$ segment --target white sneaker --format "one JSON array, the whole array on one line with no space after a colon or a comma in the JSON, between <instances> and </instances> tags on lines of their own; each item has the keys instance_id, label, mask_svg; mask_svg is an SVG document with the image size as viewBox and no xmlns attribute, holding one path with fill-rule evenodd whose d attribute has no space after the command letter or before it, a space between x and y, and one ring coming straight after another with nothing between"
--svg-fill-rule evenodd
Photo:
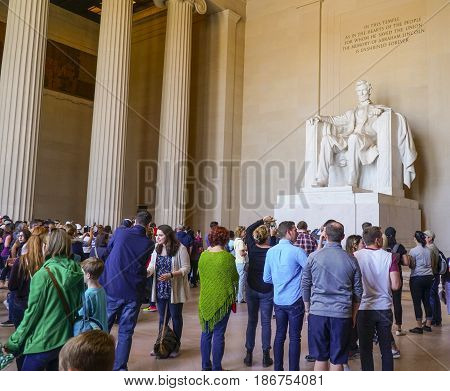
<instances>
[{"instance_id":1,"label":"white sneaker","mask_svg":"<svg viewBox=\"0 0 450 391\"><path fill-rule=\"evenodd\" d=\"M397 330L396 332L396 336L404 336L408 334L404 331L402 330Z\"/></svg>"},{"instance_id":2,"label":"white sneaker","mask_svg":"<svg viewBox=\"0 0 450 391\"><path fill-rule=\"evenodd\" d=\"M398 350L392 350L392 355L394 359L398 359L402 356L400 356L400 351Z\"/></svg>"}]
</instances>

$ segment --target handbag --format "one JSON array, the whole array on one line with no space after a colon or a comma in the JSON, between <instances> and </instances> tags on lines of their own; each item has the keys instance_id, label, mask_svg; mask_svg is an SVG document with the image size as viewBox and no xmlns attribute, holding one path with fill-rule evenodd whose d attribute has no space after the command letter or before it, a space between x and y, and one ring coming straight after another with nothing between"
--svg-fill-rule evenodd
<instances>
[{"instance_id":1,"label":"handbag","mask_svg":"<svg viewBox=\"0 0 450 391\"><path fill-rule=\"evenodd\" d=\"M180 344L180 340L173 331L168 325L166 321L167 320L168 302L165 309L165 312L163 326L159 332L158 337L154 345L154 353L157 359L167 359L171 353L175 351L179 348Z\"/></svg>"}]
</instances>

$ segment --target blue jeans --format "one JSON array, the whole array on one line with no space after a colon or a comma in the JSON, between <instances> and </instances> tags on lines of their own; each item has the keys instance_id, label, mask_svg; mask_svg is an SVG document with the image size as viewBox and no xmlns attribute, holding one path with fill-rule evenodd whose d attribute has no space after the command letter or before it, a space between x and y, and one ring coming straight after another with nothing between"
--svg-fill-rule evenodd
<instances>
[{"instance_id":1,"label":"blue jeans","mask_svg":"<svg viewBox=\"0 0 450 391\"><path fill-rule=\"evenodd\" d=\"M59 353L62 347L46 352L31 354L27 354L22 357L24 358L21 370L24 371L58 371L59 367Z\"/></svg>"},{"instance_id":2,"label":"blue jeans","mask_svg":"<svg viewBox=\"0 0 450 391\"><path fill-rule=\"evenodd\" d=\"M373 350L373 338L376 330L378 338L379 345L382 358L382 371L394 371L394 365L391 347L391 343L393 339L391 330L393 322L393 315L391 310L359 310L358 315L357 324L360 348L360 355L362 371L374 371Z\"/></svg>"},{"instance_id":3,"label":"blue jeans","mask_svg":"<svg viewBox=\"0 0 450 391\"><path fill-rule=\"evenodd\" d=\"M182 315L183 303L174 304L170 303L170 299L161 299L157 298L157 306L159 314L159 329L161 330L164 321L165 309L168 304L167 313L166 324L168 324L169 320L172 319L173 326L173 330L181 342L182 331L183 327L183 319Z\"/></svg>"},{"instance_id":4,"label":"blue jeans","mask_svg":"<svg viewBox=\"0 0 450 391\"><path fill-rule=\"evenodd\" d=\"M450 315L450 278L449 280L443 281L443 286L445 290L445 295L447 310L448 315Z\"/></svg>"},{"instance_id":5,"label":"blue jeans","mask_svg":"<svg viewBox=\"0 0 450 391\"><path fill-rule=\"evenodd\" d=\"M437 275L434 275L434 278L433 283L431 287L430 294L430 303L432 311L432 324L441 324L442 322L442 317L441 306L439 296L439 288L441 277L438 273Z\"/></svg>"},{"instance_id":6,"label":"blue jeans","mask_svg":"<svg viewBox=\"0 0 450 391\"><path fill-rule=\"evenodd\" d=\"M261 322L261 327L262 347L263 351L271 349L271 322L273 310L273 291L266 293L261 293L251 289L247 284L247 298L248 320L246 335L246 349L249 351L253 351L255 344L255 336L258 323L258 313L260 310Z\"/></svg>"},{"instance_id":7,"label":"blue jeans","mask_svg":"<svg viewBox=\"0 0 450 391\"><path fill-rule=\"evenodd\" d=\"M301 298L291 305L279 305L275 304L276 332L274 343L274 371L283 371L284 369L283 361L284 357L284 346L288 327L289 325L289 371L299 371L300 367L299 363L300 359L301 341L301 333L304 315L304 304L302 298Z\"/></svg>"},{"instance_id":8,"label":"blue jeans","mask_svg":"<svg viewBox=\"0 0 450 391\"><path fill-rule=\"evenodd\" d=\"M426 320L432 320L432 308L430 302L430 294L431 288L433 284L434 278L432 275L427 275L425 276L414 276L410 278L410 288L416 319L418 321L422 321L423 317L423 313L422 309L421 304L423 304L425 310L425 314Z\"/></svg>"},{"instance_id":9,"label":"blue jeans","mask_svg":"<svg viewBox=\"0 0 450 391\"><path fill-rule=\"evenodd\" d=\"M27 298L22 299L16 298L16 293L17 292L13 291L8 294L7 300L9 305L9 318L13 323L16 329L17 329L23 319L25 311L27 307L27 302L28 302Z\"/></svg>"},{"instance_id":10,"label":"blue jeans","mask_svg":"<svg viewBox=\"0 0 450 391\"><path fill-rule=\"evenodd\" d=\"M212 331L207 328L208 332L202 332L200 345L202 360L202 370L222 371L222 359L224 354L225 344L225 333L230 313L229 311L220 322L216 324ZM212 363L211 360L211 349L212 351Z\"/></svg>"},{"instance_id":11,"label":"blue jeans","mask_svg":"<svg viewBox=\"0 0 450 391\"><path fill-rule=\"evenodd\" d=\"M140 309L140 303L136 301L131 301L113 298L108 296L107 299L108 326L110 332L117 318L119 325L118 337L113 370L128 370L127 365L132 344L132 340Z\"/></svg>"},{"instance_id":12,"label":"blue jeans","mask_svg":"<svg viewBox=\"0 0 450 391\"><path fill-rule=\"evenodd\" d=\"M243 263L237 263L236 265L237 271L239 275L239 283L237 299L238 302L241 302L245 300L246 295L245 291L246 287L247 272L244 270L245 264Z\"/></svg>"}]
</instances>

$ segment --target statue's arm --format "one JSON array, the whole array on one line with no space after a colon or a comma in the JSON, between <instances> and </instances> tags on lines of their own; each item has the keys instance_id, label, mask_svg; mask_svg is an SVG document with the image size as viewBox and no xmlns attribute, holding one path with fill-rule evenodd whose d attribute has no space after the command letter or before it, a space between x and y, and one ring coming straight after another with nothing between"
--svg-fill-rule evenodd
<instances>
[{"instance_id":1,"label":"statue's arm","mask_svg":"<svg viewBox=\"0 0 450 391\"><path fill-rule=\"evenodd\" d=\"M311 123L316 124L314 123L320 122L327 123L333 125L337 127L347 126L349 122L351 111L348 112L342 115L334 116L327 116L317 115L310 119Z\"/></svg>"}]
</instances>

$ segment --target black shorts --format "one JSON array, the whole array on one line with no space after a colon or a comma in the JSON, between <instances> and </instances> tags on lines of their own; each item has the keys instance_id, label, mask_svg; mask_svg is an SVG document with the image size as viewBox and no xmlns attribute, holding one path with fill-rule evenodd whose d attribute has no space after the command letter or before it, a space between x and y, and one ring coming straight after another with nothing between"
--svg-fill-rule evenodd
<instances>
[{"instance_id":1,"label":"black shorts","mask_svg":"<svg viewBox=\"0 0 450 391\"><path fill-rule=\"evenodd\" d=\"M352 325L352 318L338 318L321 316L310 314L308 318L308 334L309 354L318 361L329 361L335 365L344 364L348 362L348 356L350 344Z\"/></svg>"}]
</instances>

